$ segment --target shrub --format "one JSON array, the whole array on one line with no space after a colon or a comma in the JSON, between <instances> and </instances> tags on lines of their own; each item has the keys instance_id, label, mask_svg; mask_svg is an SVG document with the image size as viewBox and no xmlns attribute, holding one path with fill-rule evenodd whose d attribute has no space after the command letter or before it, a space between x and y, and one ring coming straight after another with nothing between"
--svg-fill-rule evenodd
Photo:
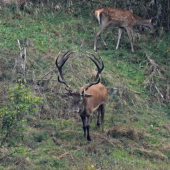
<instances>
[{"instance_id":1,"label":"shrub","mask_svg":"<svg viewBox=\"0 0 170 170\"><path fill-rule=\"evenodd\" d=\"M23 134L22 131L24 127L24 123L26 122L25 116L31 114L35 113L37 110L36 104L37 104L42 101L42 98L34 96L29 89L24 86L26 85L18 84L13 88L11 88L7 90L8 94L7 98L6 96L6 101L3 105L0 110L0 148L6 142L8 142L8 144L12 144L15 141L23 138Z\"/></svg>"}]
</instances>

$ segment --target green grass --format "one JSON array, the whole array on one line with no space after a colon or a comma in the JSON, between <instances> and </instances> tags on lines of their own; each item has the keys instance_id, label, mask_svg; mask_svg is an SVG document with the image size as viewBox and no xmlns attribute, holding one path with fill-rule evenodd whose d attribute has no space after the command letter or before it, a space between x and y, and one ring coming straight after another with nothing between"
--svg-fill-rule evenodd
<instances>
[{"instance_id":1,"label":"green grass","mask_svg":"<svg viewBox=\"0 0 170 170\"><path fill-rule=\"evenodd\" d=\"M170 150L169 149L169 121L170 117L169 110L170 107L169 103L163 102L158 94L155 90L155 96L151 95L149 85L143 84L152 71L147 66L146 52L158 64L164 79L157 74L155 78L157 85L165 96L166 88L163 86L168 84L169 80L169 34L165 33L155 39L146 30L142 35L140 40L136 39L135 44L136 54L130 53L130 45L126 32L122 37L119 51L115 50L117 38L117 27L113 34L110 27L103 32L103 36L107 38L109 50L105 51L101 39L98 40L98 54L102 56L105 67L102 73L101 81L109 90L109 94L108 101L106 105L105 124L105 134L102 134L101 129L96 129L97 116L94 115L91 125L91 136L93 141L89 142L84 139L81 120L79 116L72 113L72 101L68 98L62 98L57 93L65 93L65 87L56 81L39 81L38 84L41 90L37 94L44 98L44 103L40 107L40 113L27 118L27 124L25 128L23 141L12 146L8 147L0 148L1 157L0 158L0 169L59 169L64 170L75 169L92 170L93 165L97 169L114 169L141 170L148 169L150 170L169 169ZM64 68L65 77L75 90L89 82L94 75L93 72L96 68L87 58L79 57L87 51L93 52L94 31L98 29L98 22L92 18L72 14L55 12L55 13L40 9L38 14L34 13L30 14L23 11L23 13L15 11L9 8L3 8L0 29L0 84L2 84L0 90L4 90L4 83L8 81L10 87L14 82L15 73L11 71L15 64L15 58L19 55L18 48L17 39L20 40L22 47L26 47L27 51L27 67L28 71L27 78L31 83L33 70L35 74L35 79L40 79L54 68L56 56L70 49L76 51ZM44 79L52 78L57 79L57 71L55 70L52 74L48 74ZM115 94L111 93L114 86L120 91ZM134 33L139 32L135 28ZM2 100L6 96L3 93Z\"/></svg>"}]
</instances>

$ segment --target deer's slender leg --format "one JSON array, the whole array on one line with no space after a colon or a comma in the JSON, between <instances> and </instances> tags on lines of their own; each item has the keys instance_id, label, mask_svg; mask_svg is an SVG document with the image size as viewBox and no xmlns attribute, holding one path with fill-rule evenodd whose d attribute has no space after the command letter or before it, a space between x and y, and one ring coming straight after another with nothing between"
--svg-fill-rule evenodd
<instances>
[{"instance_id":1,"label":"deer's slender leg","mask_svg":"<svg viewBox=\"0 0 170 170\"><path fill-rule=\"evenodd\" d=\"M88 114L90 115L87 117L87 122L86 126L87 130L87 140L91 141L89 130L91 121L92 119L92 114Z\"/></svg>"},{"instance_id":2,"label":"deer's slender leg","mask_svg":"<svg viewBox=\"0 0 170 170\"><path fill-rule=\"evenodd\" d=\"M123 30L123 28L119 28L118 33L118 40L116 48L116 50L118 50L121 37Z\"/></svg>"},{"instance_id":3,"label":"deer's slender leg","mask_svg":"<svg viewBox=\"0 0 170 170\"><path fill-rule=\"evenodd\" d=\"M101 33L104 29L104 28L108 26L110 22L108 22L108 20L104 13L101 13L100 16L100 24L99 29L95 32L95 36L93 37L95 37L94 42L94 51L97 51L97 37L100 35L100 36L106 48L107 48L107 45L103 38L100 34L101 34Z\"/></svg>"},{"instance_id":4,"label":"deer's slender leg","mask_svg":"<svg viewBox=\"0 0 170 170\"><path fill-rule=\"evenodd\" d=\"M126 28L129 38L131 45L131 49L134 54L133 40L132 32L132 28Z\"/></svg>"},{"instance_id":5,"label":"deer's slender leg","mask_svg":"<svg viewBox=\"0 0 170 170\"><path fill-rule=\"evenodd\" d=\"M101 23L99 27L100 28L96 31L95 35L94 44L94 51L97 51L97 39L99 35L100 35L101 39L102 39L102 37L100 34L102 34L100 33L104 30L105 26L104 27Z\"/></svg>"},{"instance_id":6,"label":"deer's slender leg","mask_svg":"<svg viewBox=\"0 0 170 170\"><path fill-rule=\"evenodd\" d=\"M101 33L100 36L100 37L103 42L103 43L105 46L106 51L108 48L107 44L102 35Z\"/></svg>"},{"instance_id":7,"label":"deer's slender leg","mask_svg":"<svg viewBox=\"0 0 170 170\"><path fill-rule=\"evenodd\" d=\"M84 136L86 139L86 117L82 116L81 117L83 124Z\"/></svg>"}]
</instances>

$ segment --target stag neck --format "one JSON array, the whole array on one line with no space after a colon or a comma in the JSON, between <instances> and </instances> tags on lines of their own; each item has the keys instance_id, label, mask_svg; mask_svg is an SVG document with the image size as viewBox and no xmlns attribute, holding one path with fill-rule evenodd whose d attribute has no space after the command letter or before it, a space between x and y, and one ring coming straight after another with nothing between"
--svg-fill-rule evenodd
<instances>
[{"instance_id":1,"label":"stag neck","mask_svg":"<svg viewBox=\"0 0 170 170\"><path fill-rule=\"evenodd\" d=\"M88 88L99 83L100 81L100 77L98 77L98 80L96 80L93 82L83 87L84 88L80 91L83 92L84 90L84 92L88 90Z\"/></svg>"}]
</instances>

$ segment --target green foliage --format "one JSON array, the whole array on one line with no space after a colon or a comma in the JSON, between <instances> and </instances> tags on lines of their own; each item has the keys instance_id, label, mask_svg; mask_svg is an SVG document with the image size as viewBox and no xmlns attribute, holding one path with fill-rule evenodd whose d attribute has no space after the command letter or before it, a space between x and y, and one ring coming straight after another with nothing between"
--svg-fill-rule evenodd
<instances>
[{"instance_id":1,"label":"green foliage","mask_svg":"<svg viewBox=\"0 0 170 170\"><path fill-rule=\"evenodd\" d=\"M98 40L98 54L102 56L105 67L101 77L101 83L105 85L109 91L108 101L106 105L105 124L105 132L103 135L100 130L96 129L96 115L95 113L90 128L93 142L88 142L84 140L81 118L78 115L72 114L71 101L69 98L65 98L59 95L66 91L63 85L59 84L56 80L58 71L50 72L55 66L56 55L61 54L70 49L77 51L70 59L63 68L63 72L65 77L75 90L84 85L94 77L94 72L96 68L89 60L84 58L85 51L89 51L93 53L94 33L98 28L98 24L97 20L94 16L94 10L102 7L109 6L123 8L134 8L134 13L142 16L141 12L144 9L139 8L139 4L145 7L149 1L103 1L99 0L91 1L85 1L75 0L71 1L53 0L54 3L52 7L52 1L42 0L33 0L34 5L24 10L18 10L9 6L5 8L0 8L2 16L0 28L0 35L1 39L0 44L0 81L1 85L0 90L2 101L0 99L0 134L1 146L4 146L0 150L0 169L60 169L64 170L73 169L123 169L132 170L137 169L141 170L146 169L150 170L169 169L169 134L170 104L160 100L159 95L151 97L149 84L145 89L143 83L146 77L149 77L153 70L147 62L146 53L159 65L163 78L158 75L154 76L157 86L162 94L166 96L168 89L169 75L169 34L159 29L159 34L157 38L153 37L148 30L141 32L134 27L134 34L137 37L134 42L136 53L132 54L130 51L130 44L126 32L122 37L119 51L115 49L117 38L117 27L112 33L112 27L108 28L103 31L103 36L107 41L109 50L105 51L101 39ZM14 65L14 60L18 53L17 38L27 50L27 83L32 83L32 70L35 74L35 81L38 86L37 94L41 93L44 96L45 100L39 114L34 114L41 99L36 97L27 86L22 85L9 89L6 95L2 90L6 80L13 82L11 71ZM110 136L106 133L112 128L117 130ZM119 93L113 93L109 90L115 88L119 89ZM168 19L162 18L163 25L168 24ZM60 9L54 9L54 5L59 5ZM36 81L44 77L45 81ZM73 1L73 5L68 3ZM145 69L148 65L149 69ZM19 141L23 138L22 142Z\"/></svg>"},{"instance_id":2,"label":"green foliage","mask_svg":"<svg viewBox=\"0 0 170 170\"><path fill-rule=\"evenodd\" d=\"M4 170L5 168L5 167L0 165L0 170Z\"/></svg>"},{"instance_id":3,"label":"green foliage","mask_svg":"<svg viewBox=\"0 0 170 170\"><path fill-rule=\"evenodd\" d=\"M34 134L33 137L36 142L41 142L48 139L49 137L49 136L48 132L44 131L40 132L42 133Z\"/></svg>"},{"instance_id":4,"label":"green foliage","mask_svg":"<svg viewBox=\"0 0 170 170\"><path fill-rule=\"evenodd\" d=\"M22 139L23 137L23 135L22 130L23 130L26 119L25 120L26 115L30 115L35 113L37 112L37 108L36 104L40 103L42 100L42 98L34 96L34 95L29 92L31 92L30 89L26 88L25 85L20 84L18 84L13 88L7 89L8 95L6 99L6 103L4 104L3 105L0 110L0 123L1 121L0 128L0 146L4 145L5 142L8 142L8 144L13 144Z\"/></svg>"},{"instance_id":5,"label":"green foliage","mask_svg":"<svg viewBox=\"0 0 170 170\"><path fill-rule=\"evenodd\" d=\"M39 164L48 164L52 169L54 168L57 169L55 168L59 169L63 167L61 166L66 162L62 161L57 160L59 159L51 158L42 158L39 160Z\"/></svg>"}]
</instances>

